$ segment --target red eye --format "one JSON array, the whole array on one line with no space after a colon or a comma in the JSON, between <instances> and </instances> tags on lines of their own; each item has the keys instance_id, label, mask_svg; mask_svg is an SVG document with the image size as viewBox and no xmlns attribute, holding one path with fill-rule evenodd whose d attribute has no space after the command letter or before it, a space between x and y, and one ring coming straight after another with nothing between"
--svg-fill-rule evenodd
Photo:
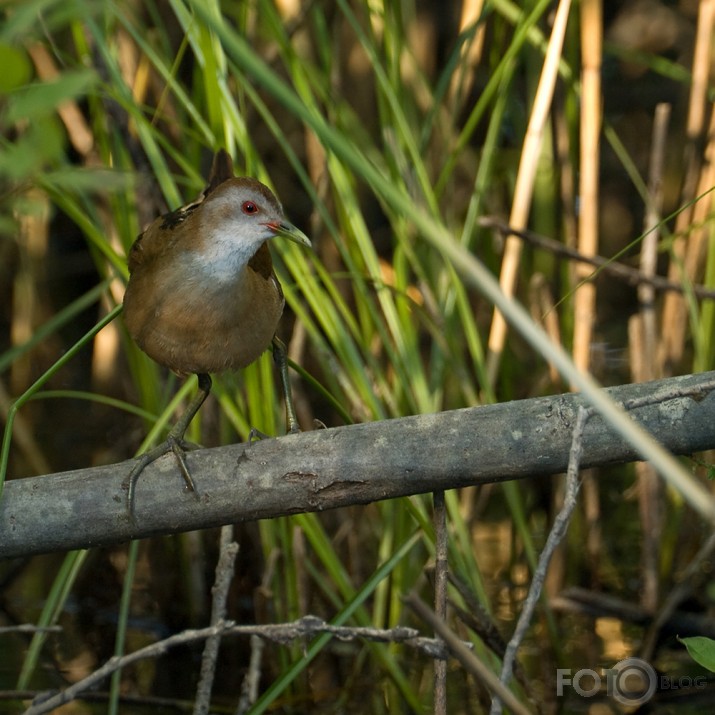
<instances>
[{"instance_id":1,"label":"red eye","mask_svg":"<svg viewBox=\"0 0 715 715\"><path fill-rule=\"evenodd\" d=\"M242 210L245 214L250 215L257 213L259 210L258 206L254 202L250 201L246 201L241 205Z\"/></svg>"}]
</instances>

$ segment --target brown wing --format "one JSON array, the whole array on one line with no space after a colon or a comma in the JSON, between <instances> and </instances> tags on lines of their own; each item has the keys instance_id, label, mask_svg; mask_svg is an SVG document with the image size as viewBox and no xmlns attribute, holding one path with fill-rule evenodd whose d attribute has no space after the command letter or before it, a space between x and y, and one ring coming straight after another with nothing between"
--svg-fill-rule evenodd
<instances>
[{"instance_id":1,"label":"brown wing","mask_svg":"<svg viewBox=\"0 0 715 715\"><path fill-rule=\"evenodd\" d=\"M190 219L207 195L225 181L234 177L232 158L225 149L221 149L215 154L209 176L208 183L202 194L197 200L165 214L158 218L139 235L130 249L128 260L128 266L131 274L139 265L151 259L159 252L165 248L166 244L172 241L172 230ZM268 254L269 270L270 275L272 263Z\"/></svg>"},{"instance_id":2,"label":"brown wing","mask_svg":"<svg viewBox=\"0 0 715 715\"><path fill-rule=\"evenodd\" d=\"M261 246L251 258L248 262L248 268L252 270L266 280L272 277L280 300L283 301L283 293L282 288L273 269L272 258L268 246L268 242L264 242Z\"/></svg>"},{"instance_id":3,"label":"brown wing","mask_svg":"<svg viewBox=\"0 0 715 715\"><path fill-rule=\"evenodd\" d=\"M272 259L267 243L268 242L264 242L252 257L248 260L248 266L254 271L260 275L265 279L267 279L273 274Z\"/></svg>"}]
</instances>

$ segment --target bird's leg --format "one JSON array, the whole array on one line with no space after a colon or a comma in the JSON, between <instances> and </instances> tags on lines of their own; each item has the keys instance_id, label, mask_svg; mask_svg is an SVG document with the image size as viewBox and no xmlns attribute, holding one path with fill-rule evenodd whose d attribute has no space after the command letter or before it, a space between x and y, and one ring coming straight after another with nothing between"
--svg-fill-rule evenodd
<instances>
[{"instance_id":1,"label":"bird's leg","mask_svg":"<svg viewBox=\"0 0 715 715\"><path fill-rule=\"evenodd\" d=\"M288 433L297 433L301 431L299 425L291 392L288 373L287 350L285 344L276 336L273 337L273 357L279 371L285 403L287 429Z\"/></svg>"},{"instance_id":2,"label":"bird's leg","mask_svg":"<svg viewBox=\"0 0 715 715\"><path fill-rule=\"evenodd\" d=\"M195 486L185 459L185 451L198 448L184 441L184 435L189 425L210 393L212 382L209 374L201 373L197 374L199 390L172 428L165 441L140 456L125 482L127 486L127 506L129 514L133 518L134 513L135 491L138 478L146 466L165 454L171 452L175 455L188 490L196 492Z\"/></svg>"}]
</instances>

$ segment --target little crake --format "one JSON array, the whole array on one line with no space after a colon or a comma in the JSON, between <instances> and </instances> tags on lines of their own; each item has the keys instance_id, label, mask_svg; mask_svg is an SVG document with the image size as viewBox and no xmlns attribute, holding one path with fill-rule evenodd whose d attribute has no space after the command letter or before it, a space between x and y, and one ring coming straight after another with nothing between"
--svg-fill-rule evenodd
<instances>
[{"instance_id":1,"label":"little crake","mask_svg":"<svg viewBox=\"0 0 715 715\"><path fill-rule=\"evenodd\" d=\"M197 201L157 219L138 237L129 254L130 277L124 299L124 316L129 333L143 351L157 362L180 375L198 374L199 392L175 425L165 442L140 457L128 479L128 507L133 516L135 483L140 473L151 462L171 450L176 456L187 486L193 490L194 486L184 456L184 450L192 447L182 440L186 429L210 391L211 380L208 374L245 367L256 359L273 343L284 391L289 431L299 431L288 388L285 350L275 334L284 306L283 293L274 272L267 241L277 235L310 247L308 238L285 219L280 203L267 187L255 179L233 177L231 158L224 150L216 153L207 189Z\"/></svg>"}]
</instances>

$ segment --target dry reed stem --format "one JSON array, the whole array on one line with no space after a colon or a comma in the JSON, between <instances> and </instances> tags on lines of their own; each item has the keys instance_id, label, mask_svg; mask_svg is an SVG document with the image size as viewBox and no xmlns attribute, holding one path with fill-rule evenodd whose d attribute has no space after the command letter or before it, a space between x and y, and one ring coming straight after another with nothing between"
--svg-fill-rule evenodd
<instances>
[{"instance_id":1,"label":"dry reed stem","mask_svg":"<svg viewBox=\"0 0 715 715\"><path fill-rule=\"evenodd\" d=\"M701 0L699 5L697 31L694 52L692 76L692 89L689 108L687 130L688 139L699 136L706 119L707 96L709 89L708 85L711 65L713 28L715 21L715 0Z\"/></svg>"},{"instance_id":2,"label":"dry reed stem","mask_svg":"<svg viewBox=\"0 0 715 715\"><path fill-rule=\"evenodd\" d=\"M603 21L601 0L583 0L581 7L581 23L580 28L582 59L581 80L582 85L580 123L579 172L578 250L580 254L589 257L598 255L599 219L600 137L602 118L602 98L601 71L603 48ZM593 330L596 320L596 283L587 279L590 271L582 264L578 264L575 271L576 283L574 291L573 361L582 372L589 372L591 365L591 347L593 340ZM592 470L587 470L582 474L583 486L583 502L587 533L586 542L586 552L593 563L597 564L602 552L601 543L599 486Z\"/></svg>"},{"instance_id":3,"label":"dry reed stem","mask_svg":"<svg viewBox=\"0 0 715 715\"><path fill-rule=\"evenodd\" d=\"M641 605L650 612L654 612L658 603L659 579L659 560L662 514L662 489L655 470L648 463L640 462L635 465L638 485L639 509L643 539L641 554L642 584ZM658 104L655 112L649 172L648 194L644 224L644 237L641 244L640 271L646 277L653 277L656 271L657 251L660 234L659 225L662 213L663 191L663 174L670 110L670 105ZM652 285L644 283L638 289L640 312L629 320L629 339L631 374L635 382L643 382L655 378L657 373L657 328L655 310L655 291Z\"/></svg>"},{"instance_id":4,"label":"dry reed stem","mask_svg":"<svg viewBox=\"0 0 715 715\"><path fill-rule=\"evenodd\" d=\"M480 62L484 46L486 25L477 28L470 42L464 44L461 49L461 54L458 69L452 76L447 96L447 104L451 109L452 113L456 113L462 106L465 99L469 94L474 84L475 74L475 69ZM462 8L459 26L460 35L477 22L483 10L484 0L465 0L462 4Z\"/></svg>"},{"instance_id":5,"label":"dry reed stem","mask_svg":"<svg viewBox=\"0 0 715 715\"><path fill-rule=\"evenodd\" d=\"M579 183L580 208L578 216L578 248L581 255L590 256L598 254L599 208L599 159L602 110L601 87L601 74L603 31L601 0L584 0L581 7L582 83L580 126L580 160ZM577 367L586 372L590 367L590 351L595 320L596 288L593 282L580 282L588 277L588 269L580 265L575 272L579 283L574 292L574 316L573 359Z\"/></svg>"},{"instance_id":6,"label":"dry reed stem","mask_svg":"<svg viewBox=\"0 0 715 715\"><path fill-rule=\"evenodd\" d=\"M555 146L560 180L561 207L564 242L565 247L575 250L577 245L578 231L576 184L577 172L571 157L571 140L566 110L564 92L557 89L556 97L557 105L553 114ZM575 268L571 267L569 277L571 284L575 284Z\"/></svg>"},{"instance_id":7,"label":"dry reed stem","mask_svg":"<svg viewBox=\"0 0 715 715\"><path fill-rule=\"evenodd\" d=\"M539 324L555 344L562 344L558 314L555 306L551 289L543 273L537 272L530 279L529 288L531 316L535 323ZM549 360L548 365L550 384L556 386L560 385L560 376L554 364Z\"/></svg>"},{"instance_id":8,"label":"dry reed stem","mask_svg":"<svg viewBox=\"0 0 715 715\"><path fill-rule=\"evenodd\" d=\"M509 224L519 230L526 227L531 206L534 184L546 122L551 108L571 3L570 0L561 0L558 7L531 113L521 154ZM487 374L490 385L494 385L508 329L501 313L495 308L488 343ZM509 236L506 242L500 276L500 285L503 292L510 297L514 294L521 253L521 241L514 236Z\"/></svg>"},{"instance_id":9,"label":"dry reed stem","mask_svg":"<svg viewBox=\"0 0 715 715\"><path fill-rule=\"evenodd\" d=\"M644 236L641 244L640 271L647 279L656 275L657 253L661 232L659 226L662 216L663 194L663 175L667 142L667 135L670 116L670 105L661 103L656 107L654 119L652 147L649 172L648 196L644 221ZM638 296L642 323L644 356L647 360L642 369L634 378L638 381L646 381L657 378L657 363L655 359L657 344L657 329L654 303L655 299L655 288L651 285L645 283L638 286Z\"/></svg>"},{"instance_id":10,"label":"dry reed stem","mask_svg":"<svg viewBox=\"0 0 715 715\"><path fill-rule=\"evenodd\" d=\"M635 466L638 489L640 524L642 534L641 559L642 584L640 602L643 607L651 613L657 608L659 584L659 555L660 549L662 512L661 501L662 490L659 478L652 466L646 462L637 462ZM646 348L643 314L633 316L628 324L631 371L634 381L639 381L639 377L651 370L654 353L649 353Z\"/></svg>"},{"instance_id":11,"label":"dry reed stem","mask_svg":"<svg viewBox=\"0 0 715 715\"><path fill-rule=\"evenodd\" d=\"M697 242L688 230L694 219L694 206L685 206L698 195L698 183L702 187L704 183L700 175L702 164L701 144L705 129L705 112L715 11L715 0L704 0L700 3L693 63L693 76L686 129L686 145L684 151L684 162L685 170L681 195L681 204L686 207L678 215L675 225L675 239L672 246L669 279L680 282L691 276L683 270L687 261L692 268L694 261L687 257L694 255L692 245ZM677 295L668 295L664 302L661 333L663 338L658 359L662 374L670 375L682 357L687 325L687 307L684 297Z\"/></svg>"},{"instance_id":12,"label":"dry reed stem","mask_svg":"<svg viewBox=\"0 0 715 715\"><path fill-rule=\"evenodd\" d=\"M57 112L67 131L70 142L74 149L85 158L90 154L94 146L94 135L76 101L67 100L57 107ZM44 44L38 42L27 47L27 51L32 60L39 78L44 81L53 81L60 77L60 72L57 68L54 58Z\"/></svg>"}]
</instances>

